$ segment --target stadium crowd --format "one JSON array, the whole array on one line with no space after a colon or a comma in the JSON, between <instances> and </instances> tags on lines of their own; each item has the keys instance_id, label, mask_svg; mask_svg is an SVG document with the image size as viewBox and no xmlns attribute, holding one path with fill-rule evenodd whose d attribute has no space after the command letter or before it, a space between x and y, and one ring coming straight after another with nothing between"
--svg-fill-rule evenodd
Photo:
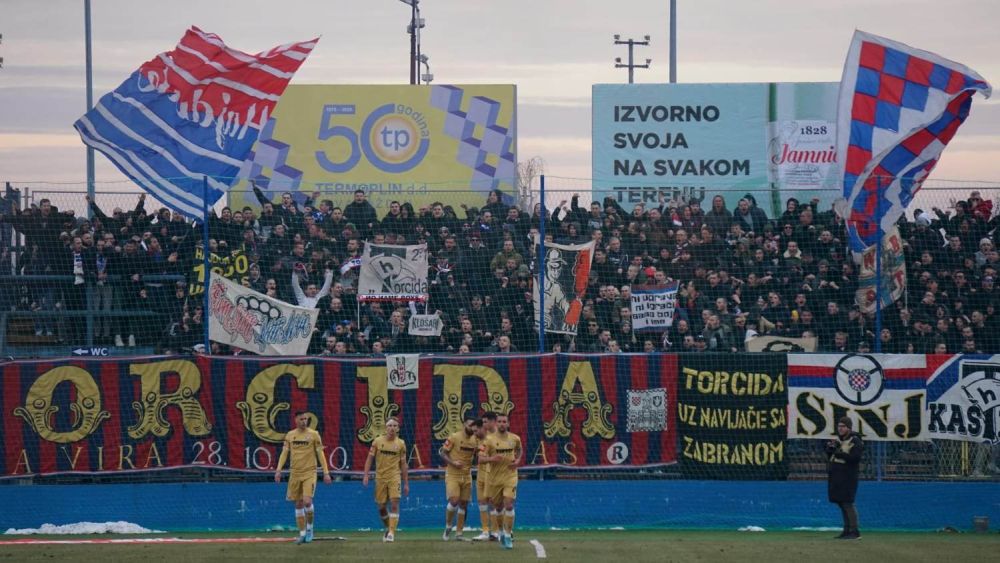
<instances>
[{"instance_id":1,"label":"stadium crowd","mask_svg":"<svg viewBox=\"0 0 1000 563\"><path fill-rule=\"evenodd\" d=\"M873 351L879 338L882 352L944 353L1000 351L998 223L992 204L976 192L947 210L915 211L913 220L900 219L907 269L906 295L884 311L881 332L875 334L874 317L854 304L859 270L846 247L844 221L831 209L819 210L817 201L788 200L780 217L769 217L750 193L729 210L722 196L690 201L662 201L654 209L638 203L630 212L610 198L581 207L577 193L545 214L545 240L558 243L597 242L578 335L547 335L550 349L575 352L742 351L753 336L817 337L819 351ZM260 206L226 209L209 218L210 251L222 257L243 254L249 266L238 282L284 301L317 307L321 312L311 348L318 354L374 354L394 352L441 352L476 353L538 350L530 288L536 262L530 241L543 220L540 204L530 212L504 204L500 191L491 192L481 208L435 203L417 208L405 201L393 201L381 218L360 189L343 208L317 192L300 204L287 192L276 203L255 187ZM47 201L0 215L1 221L23 235L24 247L3 246L3 274L12 276L61 275L60 281L2 283L0 305L7 311L81 311L89 307L97 311L154 311L158 317L96 315L93 329L98 344L124 346L153 346L162 353L198 350L203 338L203 294L191 295L190 274L198 268L202 227L165 208L148 213L143 195L133 210L114 209L110 215L88 198L92 220L56 209ZM359 258L365 241L390 244L427 243L430 259L428 312L439 311L444 322L440 338L409 336L406 319L415 308L405 303L359 303L356 297ZM677 311L672 328L660 333L634 332L629 312L632 287L679 283ZM86 328L84 315L35 318L34 332L75 346ZM231 353L223 345L213 344L214 353Z\"/></svg>"}]
</instances>

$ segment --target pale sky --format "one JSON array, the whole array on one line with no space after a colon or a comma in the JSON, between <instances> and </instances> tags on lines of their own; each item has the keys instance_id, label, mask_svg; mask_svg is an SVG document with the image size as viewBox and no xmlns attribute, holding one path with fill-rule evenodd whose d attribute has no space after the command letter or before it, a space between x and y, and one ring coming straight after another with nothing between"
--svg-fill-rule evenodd
<instances>
[{"instance_id":1,"label":"pale sky","mask_svg":"<svg viewBox=\"0 0 1000 563\"><path fill-rule=\"evenodd\" d=\"M614 57L625 56L625 48L613 45L613 34L638 38L650 34L653 45L637 51L637 59L653 58L651 70L636 70L637 83L668 82L668 0L425 0L420 4L427 23L422 42L437 83L510 83L518 85L519 159L542 157L552 186L582 184L562 179L591 177L591 84L627 82L626 71L614 68ZM853 29L858 28L924 49L970 66L1000 90L1000 0L678 0L678 78L680 82L758 82L839 81ZM321 41L293 80L299 84L402 84L408 81L408 7L397 0L174 0L166 1L92 0L95 99L116 87L144 61L172 48L191 24L219 35L232 47L251 53L321 35ZM85 147L71 125L85 110L83 0L0 0L0 57L0 180L41 186L48 182L85 182ZM1000 181L1000 95L986 101L977 95L970 117L946 151L931 179ZM96 158L98 182L122 182L126 179L99 153Z\"/></svg>"}]
</instances>

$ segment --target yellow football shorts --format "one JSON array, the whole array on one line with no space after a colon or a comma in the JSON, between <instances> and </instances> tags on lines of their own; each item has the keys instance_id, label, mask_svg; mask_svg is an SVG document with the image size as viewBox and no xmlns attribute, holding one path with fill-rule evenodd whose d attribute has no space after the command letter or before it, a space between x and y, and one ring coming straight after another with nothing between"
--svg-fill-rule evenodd
<instances>
[{"instance_id":1,"label":"yellow football shorts","mask_svg":"<svg viewBox=\"0 0 1000 563\"><path fill-rule=\"evenodd\" d=\"M486 493L488 488L489 480L489 473L487 472L480 471L477 476L476 481L476 489L477 501L480 503L485 503L489 501Z\"/></svg>"},{"instance_id":2,"label":"yellow football shorts","mask_svg":"<svg viewBox=\"0 0 1000 563\"><path fill-rule=\"evenodd\" d=\"M502 498L507 498L516 499L516 495L518 480L515 476L509 478L498 480L491 479L486 488L486 498L497 504Z\"/></svg>"},{"instance_id":3,"label":"yellow football shorts","mask_svg":"<svg viewBox=\"0 0 1000 563\"><path fill-rule=\"evenodd\" d=\"M376 479L375 483L374 494L376 504L381 506L390 500L400 499L401 495L401 478L392 478L394 479L382 480Z\"/></svg>"},{"instance_id":4,"label":"yellow football shorts","mask_svg":"<svg viewBox=\"0 0 1000 563\"><path fill-rule=\"evenodd\" d=\"M445 474L446 496L449 499L457 497L461 501L467 501L471 500L472 484L471 474L461 475L457 475Z\"/></svg>"},{"instance_id":5,"label":"yellow football shorts","mask_svg":"<svg viewBox=\"0 0 1000 563\"><path fill-rule=\"evenodd\" d=\"M314 496L317 483L317 476L315 472L299 475L291 474L289 478L286 497L288 501L298 501L307 498L313 498Z\"/></svg>"}]
</instances>

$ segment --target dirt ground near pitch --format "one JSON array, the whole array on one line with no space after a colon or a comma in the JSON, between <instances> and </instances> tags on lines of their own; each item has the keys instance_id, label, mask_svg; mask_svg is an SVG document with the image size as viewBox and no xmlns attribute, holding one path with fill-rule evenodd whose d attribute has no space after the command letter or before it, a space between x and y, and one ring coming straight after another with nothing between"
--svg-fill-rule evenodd
<instances>
[{"instance_id":1,"label":"dirt ground near pitch","mask_svg":"<svg viewBox=\"0 0 1000 563\"><path fill-rule=\"evenodd\" d=\"M760 533L701 531L522 531L517 534L513 551L503 550L495 543L463 542L442 542L438 532L401 530L395 543L384 545L378 532L318 532L318 537L345 537L344 541L321 541L299 546L275 540L289 535L267 534L166 534L154 536L160 539L167 538L222 540L265 538L266 542L240 543L161 543L26 545L0 545L0 561L82 561L147 562L157 560L193 562L241 560L272 561L308 561L312 560L363 561L497 561L538 559L539 551L529 541L537 538L547 559L554 561L700 561L765 560L777 562L828 561L963 561L992 560L1000 550L1000 534L892 533L866 533L861 541L837 541L830 532L766 532ZM46 538L34 536L30 539L75 540L124 538L120 536L59 537ZM9 536L0 536L1 541L16 539Z\"/></svg>"}]
</instances>

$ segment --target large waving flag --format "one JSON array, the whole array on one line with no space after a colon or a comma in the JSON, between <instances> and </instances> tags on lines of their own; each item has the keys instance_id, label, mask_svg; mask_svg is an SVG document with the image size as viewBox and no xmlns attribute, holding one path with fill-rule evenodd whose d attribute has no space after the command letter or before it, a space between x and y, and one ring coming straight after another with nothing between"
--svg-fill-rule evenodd
<instances>
[{"instance_id":1,"label":"large waving flag","mask_svg":"<svg viewBox=\"0 0 1000 563\"><path fill-rule=\"evenodd\" d=\"M859 252L876 243L880 231L884 233L897 221L937 162L944 149L968 115L973 94L978 91L988 98L992 88L979 74L964 66L931 53L856 30L846 61L840 88L838 115L838 162L844 163L843 192L846 204L839 210L847 221L848 236L852 249Z\"/></svg>"},{"instance_id":2,"label":"large waving flag","mask_svg":"<svg viewBox=\"0 0 1000 563\"><path fill-rule=\"evenodd\" d=\"M173 51L162 53L144 64L114 91L103 96L97 104L74 124L84 143L102 152L124 173L149 193L175 210L190 217L201 217L204 204L213 205L236 179L240 168L290 80L316 44L316 40L282 45L253 56L227 47L219 36L191 27ZM206 175L209 181L207 191L202 180Z\"/></svg>"}]
</instances>

